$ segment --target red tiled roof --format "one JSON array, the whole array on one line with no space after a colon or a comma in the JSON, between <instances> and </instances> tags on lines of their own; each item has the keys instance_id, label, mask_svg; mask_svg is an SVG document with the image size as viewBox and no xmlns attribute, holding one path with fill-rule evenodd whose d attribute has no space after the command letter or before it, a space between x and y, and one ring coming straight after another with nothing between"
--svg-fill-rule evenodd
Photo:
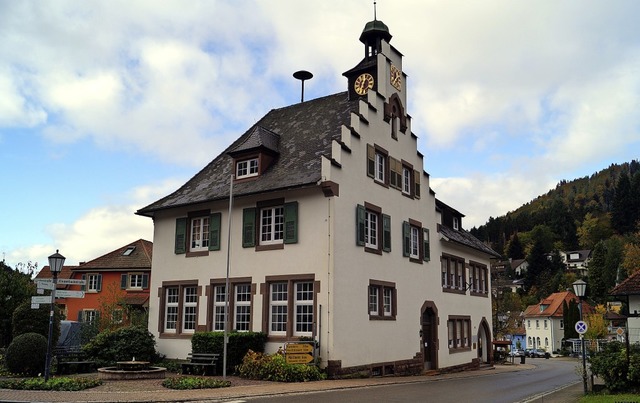
<instances>
[{"instance_id":1,"label":"red tiled roof","mask_svg":"<svg viewBox=\"0 0 640 403\"><path fill-rule=\"evenodd\" d=\"M638 270L613 289L610 294L619 296L628 295L640 295L640 270Z\"/></svg>"},{"instance_id":2,"label":"red tiled roof","mask_svg":"<svg viewBox=\"0 0 640 403\"><path fill-rule=\"evenodd\" d=\"M578 298L572 291L564 291L551 294L551 295L544 299L538 304L528 306L524 313L524 317L563 317L563 301L569 302L569 301L574 300L578 303ZM590 313L593 311L589 304L583 301L584 313ZM541 310L541 305L546 305L545 309Z\"/></svg>"},{"instance_id":3,"label":"red tiled roof","mask_svg":"<svg viewBox=\"0 0 640 403\"><path fill-rule=\"evenodd\" d=\"M63 266L61 271L56 278L63 279L71 279L72 270L78 266ZM50 270L50 266L44 266L35 277L35 279L45 279L54 278Z\"/></svg>"},{"instance_id":4,"label":"red tiled roof","mask_svg":"<svg viewBox=\"0 0 640 403\"><path fill-rule=\"evenodd\" d=\"M74 268L74 271L83 271L88 269L93 270L103 270L144 269L151 270L152 252L153 242L141 239L119 248L102 256L82 264ZM125 255L125 253L130 247L134 248L130 254Z\"/></svg>"}]
</instances>

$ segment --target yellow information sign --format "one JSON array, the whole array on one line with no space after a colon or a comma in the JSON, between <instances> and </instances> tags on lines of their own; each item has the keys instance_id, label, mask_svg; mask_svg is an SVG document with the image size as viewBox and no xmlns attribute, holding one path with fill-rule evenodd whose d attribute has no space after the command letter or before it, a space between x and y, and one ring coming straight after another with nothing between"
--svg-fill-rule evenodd
<instances>
[{"instance_id":1,"label":"yellow information sign","mask_svg":"<svg viewBox=\"0 0 640 403\"><path fill-rule=\"evenodd\" d=\"M286 358L286 362L290 364L305 364L309 363L313 360L313 356L310 354L295 354L287 353L285 357Z\"/></svg>"},{"instance_id":2,"label":"yellow information sign","mask_svg":"<svg viewBox=\"0 0 640 403\"><path fill-rule=\"evenodd\" d=\"M287 354L301 354L312 353L313 351L313 347L311 344L305 343L290 343L286 344L285 350Z\"/></svg>"}]
</instances>

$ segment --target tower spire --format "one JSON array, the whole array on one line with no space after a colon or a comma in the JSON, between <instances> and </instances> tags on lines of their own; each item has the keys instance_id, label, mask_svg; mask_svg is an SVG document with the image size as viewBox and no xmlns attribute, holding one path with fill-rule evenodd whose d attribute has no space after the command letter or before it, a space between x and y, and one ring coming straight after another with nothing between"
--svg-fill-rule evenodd
<instances>
[{"instance_id":1,"label":"tower spire","mask_svg":"<svg viewBox=\"0 0 640 403\"><path fill-rule=\"evenodd\" d=\"M374 21L377 20L376 9L376 2L377 4L376 0L374 0L373 4L374 6Z\"/></svg>"}]
</instances>

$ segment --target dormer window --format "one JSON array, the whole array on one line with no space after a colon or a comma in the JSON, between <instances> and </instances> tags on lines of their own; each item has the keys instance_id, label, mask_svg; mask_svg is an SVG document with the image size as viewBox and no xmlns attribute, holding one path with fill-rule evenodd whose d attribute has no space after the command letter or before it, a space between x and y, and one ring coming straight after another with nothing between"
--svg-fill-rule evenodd
<instances>
[{"instance_id":1,"label":"dormer window","mask_svg":"<svg viewBox=\"0 0 640 403\"><path fill-rule=\"evenodd\" d=\"M236 161L236 179L240 179L245 178L257 176L259 172L258 157L248 159Z\"/></svg>"}]
</instances>

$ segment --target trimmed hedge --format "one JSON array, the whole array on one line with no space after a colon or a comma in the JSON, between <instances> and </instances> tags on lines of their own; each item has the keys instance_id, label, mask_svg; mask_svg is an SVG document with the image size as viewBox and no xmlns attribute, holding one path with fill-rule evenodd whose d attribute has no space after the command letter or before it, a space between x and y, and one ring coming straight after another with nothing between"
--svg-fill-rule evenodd
<instances>
[{"instance_id":1,"label":"trimmed hedge","mask_svg":"<svg viewBox=\"0 0 640 403\"><path fill-rule=\"evenodd\" d=\"M83 346L83 351L90 357L95 359L102 365L111 365L119 361L128 361L134 358L138 361L158 362L159 357L155 349L155 341L154 337L145 327L139 326L122 327L115 330L106 330L100 333L92 340L87 344Z\"/></svg>"},{"instance_id":2,"label":"trimmed hedge","mask_svg":"<svg viewBox=\"0 0 640 403\"><path fill-rule=\"evenodd\" d=\"M314 381L326 379L326 375L315 365L299 364L291 364L287 363L283 352L280 350L272 355L249 351L244 358L242 364L238 366L239 375L244 378L262 380L281 382L301 382Z\"/></svg>"},{"instance_id":3,"label":"trimmed hedge","mask_svg":"<svg viewBox=\"0 0 640 403\"><path fill-rule=\"evenodd\" d=\"M6 362L7 369L14 374L22 374L30 376L36 376L44 372L48 345L46 338L40 334L33 332L21 334L14 338L12 342L7 349Z\"/></svg>"},{"instance_id":4,"label":"trimmed hedge","mask_svg":"<svg viewBox=\"0 0 640 403\"><path fill-rule=\"evenodd\" d=\"M231 332L228 334L227 355L227 370L232 372L237 365L241 364L244 357L248 351L264 352L267 335L261 332ZM223 347L224 332L197 332L193 334L191 341L193 353L210 353L221 354L217 364L217 372L222 374L223 360Z\"/></svg>"}]
</instances>

